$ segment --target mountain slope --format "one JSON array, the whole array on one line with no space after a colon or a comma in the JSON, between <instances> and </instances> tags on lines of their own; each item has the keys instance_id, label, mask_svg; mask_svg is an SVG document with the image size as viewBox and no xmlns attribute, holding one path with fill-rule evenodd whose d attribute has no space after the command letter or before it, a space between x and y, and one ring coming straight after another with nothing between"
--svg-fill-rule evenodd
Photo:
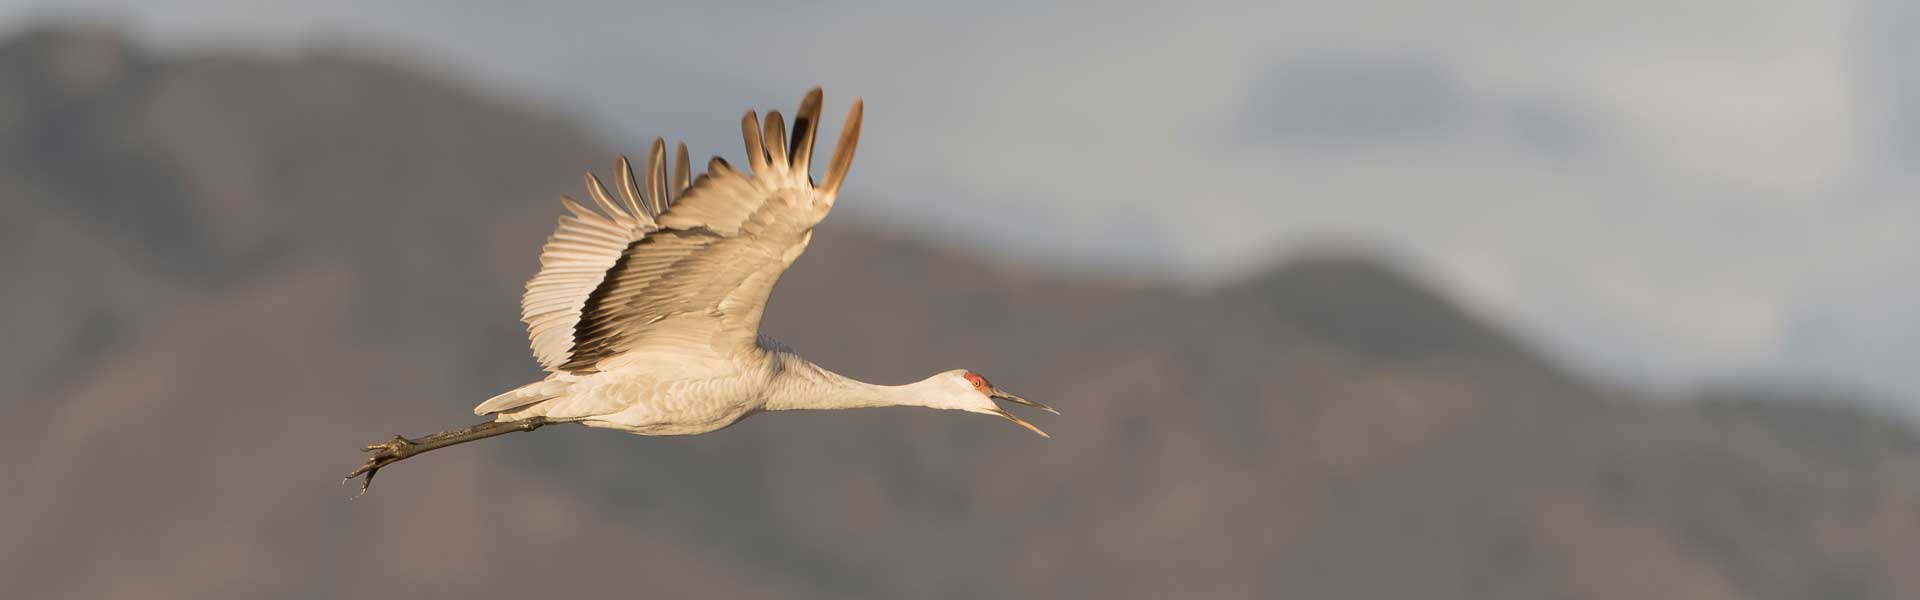
<instances>
[{"instance_id":1,"label":"mountain slope","mask_svg":"<svg viewBox=\"0 0 1920 600\"><path fill-rule=\"evenodd\" d=\"M657 440L563 427L448 451L391 469L370 497L350 503L335 479L359 460L355 446L395 432L418 433L466 423L477 399L538 376L514 317L519 287L579 170L610 165L613 154L564 121L480 98L454 82L361 57L321 51L281 58L152 56L107 30L44 30L0 43L0 196L10 217L0 225L8 281L0 377L21 393L0 407L0 476L24 484L0 498L0 578L25 597L254 597L607 595L641 593L703 597L925 597L1698 598L1915 597L1920 581L1905 564L1920 548L1916 454L1910 444L1877 444L1848 454L1820 451L1767 420L1612 396L1569 382L1495 328L1469 319L1433 293L1361 259L1306 261L1212 295L978 262L833 218L775 293L766 328L824 364L859 377L898 382L961 366L1063 410L1045 441L991 419L902 409L760 416L708 437ZM1873 416L1811 408L1816 419L1883 427ZM855 174L844 200L868 202Z\"/></svg>"},{"instance_id":2,"label":"mountain slope","mask_svg":"<svg viewBox=\"0 0 1920 600\"><path fill-rule=\"evenodd\" d=\"M1502 332L1378 260L1353 255L1314 255L1299 258L1219 291L1220 298L1266 313L1258 317L1299 326L1301 333L1359 355L1384 361L1475 360L1546 372L1554 370Z\"/></svg>"}]
</instances>

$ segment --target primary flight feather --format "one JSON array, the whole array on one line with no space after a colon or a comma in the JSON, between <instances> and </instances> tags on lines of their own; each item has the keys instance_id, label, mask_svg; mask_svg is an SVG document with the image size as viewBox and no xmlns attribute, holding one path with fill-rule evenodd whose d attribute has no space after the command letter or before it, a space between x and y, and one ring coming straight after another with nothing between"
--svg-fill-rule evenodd
<instances>
[{"instance_id":1,"label":"primary flight feather","mask_svg":"<svg viewBox=\"0 0 1920 600\"><path fill-rule=\"evenodd\" d=\"M527 283L521 307L534 355L549 376L481 402L474 411L493 420L417 438L398 437L363 448L372 455L347 478L363 476L363 494L380 468L429 450L556 423L572 423L645 435L692 435L718 430L759 411L915 406L993 414L1045 436L1045 432L996 405L996 399L1058 412L995 387L982 376L964 369L941 372L917 382L895 386L868 384L820 368L758 330L765 305L778 278L806 250L814 228L831 210L851 165L862 122L863 102L853 102L821 183L815 183L810 171L823 94L818 87L806 94L794 119L791 142L781 114L773 110L763 122L750 110L740 120L749 171L742 172L716 156L702 175L691 176L685 144L677 145L672 175L667 174L664 140L654 140L639 179L625 156L618 159L613 192L590 171L583 179L593 206L562 196L565 213L541 252L539 273Z\"/></svg>"}]
</instances>

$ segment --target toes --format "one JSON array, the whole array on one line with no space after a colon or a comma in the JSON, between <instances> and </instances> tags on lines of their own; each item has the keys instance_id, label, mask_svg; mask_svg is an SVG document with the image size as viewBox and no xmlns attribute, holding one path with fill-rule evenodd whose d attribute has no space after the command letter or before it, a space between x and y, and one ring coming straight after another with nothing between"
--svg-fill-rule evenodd
<instances>
[{"instance_id":1,"label":"toes","mask_svg":"<svg viewBox=\"0 0 1920 600\"><path fill-rule=\"evenodd\" d=\"M363 446L363 452L371 453L364 464L350 473L342 482L343 484L357 477L364 477L358 496L365 494L371 484L371 481L379 469L407 457L412 449L421 444L396 433L390 441Z\"/></svg>"}]
</instances>

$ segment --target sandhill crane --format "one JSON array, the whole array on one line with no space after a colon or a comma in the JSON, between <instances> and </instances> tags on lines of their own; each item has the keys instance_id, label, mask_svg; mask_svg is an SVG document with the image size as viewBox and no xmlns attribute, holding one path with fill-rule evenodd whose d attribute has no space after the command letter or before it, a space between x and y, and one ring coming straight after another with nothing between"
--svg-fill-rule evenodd
<instances>
[{"instance_id":1,"label":"sandhill crane","mask_svg":"<svg viewBox=\"0 0 1920 600\"><path fill-rule=\"evenodd\" d=\"M915 406L995 415L1047 437L1041 429L996 405L998 399L1058 414L1054 409L1000 389L972 370L949 370L906 385L876 385L849 378L817 366L757 330L775 280L806 250L814 228L833 206L849 169L861 128L863 103L853 102L822 184L816 186L809 172L823 94L815 87L805 96L795 117L791 145L780 113L770 111L763 125L751 109L740 120L750 172L741 172L714 156L705 174L690 179L686 146L679 143L671 178L665 171L664 140L654 139L641 182L624 156L617 161L618 199L589 171L584 184L598 211L563 196L566 212L543 248L538 274L527 283L521 306L534 354L548 377L495 396L473 409L491 421L412 439L399 436L363 448L372 455L343 481L363 476L362 495L380 468L430 450L556 423L571 423L644 435L696 435L721 429L760 411Z\"/></svg>"}]
</instances>

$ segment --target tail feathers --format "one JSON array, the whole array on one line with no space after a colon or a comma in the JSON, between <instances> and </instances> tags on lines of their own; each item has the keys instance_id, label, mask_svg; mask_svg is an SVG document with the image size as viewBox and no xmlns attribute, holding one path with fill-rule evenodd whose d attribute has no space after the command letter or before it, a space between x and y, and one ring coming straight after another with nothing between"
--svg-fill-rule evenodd
<instances>
[{"instance_id":1,"label":"tail feathers","mask_svg":"<svg viewBox=\"0 0 1920 600\"><path fill-rule=\"evenodd\" d=\"M483 416L518 409L563 395L570 386L571 382L555 380L546 380L528 384L496 396L481 403L474 408L474 414Z\"/></svg>"}]
</instances>

